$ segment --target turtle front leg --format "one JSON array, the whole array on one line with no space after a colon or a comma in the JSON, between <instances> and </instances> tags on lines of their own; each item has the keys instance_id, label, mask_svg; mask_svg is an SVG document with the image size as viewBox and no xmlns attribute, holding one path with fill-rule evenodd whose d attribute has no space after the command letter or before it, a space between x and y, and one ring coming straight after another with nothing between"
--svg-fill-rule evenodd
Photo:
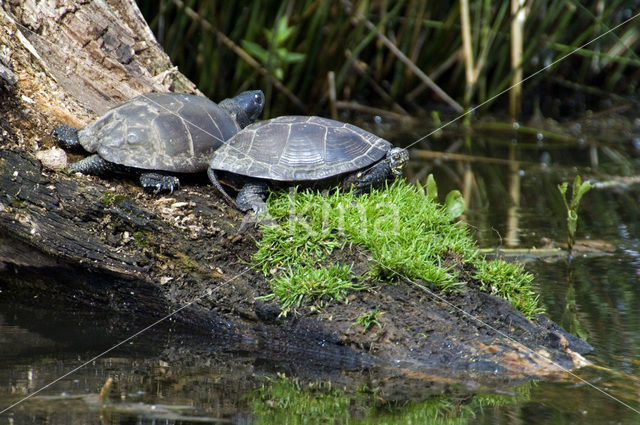
<instances>
[{"instance_id":1,"label":"turtle front leg","mask_svg":"<svg viewBox=\"0 0 640 425\"><path fill-rule=\"evenodd\" d=\"M64 124L62 124L55 127L52 132L52 136L56 138L58 142L62 147L66 149L79 150L82 148L79 142L77 131L77 129Z\"/></svg>"},{"instance_id":2,"label":"turtle front leg","mask_svg":"<svg viewBox=\"0 0 640 425\"><path fill-rule=\"evenodd\" d=\"M409 159L409 155L406 149L395 147L390 149L385 158L366 169L358 171L346 177L343 184L343 189L348 190L352 187L357 195L369 192L373 188L381 187L388 179L393 179L402 175L402 169Z\"/></svg>"},{"instance_id":3,"label":"turtle front leg","mask_svg":"<svg viewBox=\"0 0 640 425\"><path fill-rule=\"evenodd\" d=\"M391 174L391 169L389 165L386 161L381 161L366 169L348 175L344 180L343 185L343 189L349 191L353 186L354 192L357 195L368 193L373 188L381 187Z\"/></svg>"},{"instance_id":4,"label":"turtle front leg","mask_svg":"<svg viewBox=\"0 0 640 425\"><path fill-rule=\"evenodd\" d=\"M249 182L244 185L236 197L236 203L239 209L245 212L252 210L257 214L267 210L267 206L265 202L267 195L267 184L262 182Z\"/></svg>"},{"instance_id":5,"label":"turtle front leg","mask_svg":"<svg viewBox=\"0 0 640 425\"><path fill-rule=\"evenodd\" d=\"M98 155L94 154L84 159L70 164L69 167L70 171L84 173L82 174L98 175L98 176L117 171L118 166L115 164L105 160Z\"/></svg>"},{"instance_id":6,"label":"turtle front leg","mask_svg":"<svg viewBox=\"0 0 640 425\"><path fill-rule=\"evenodd\" d=\"M158 173L149 172L141 174L139 180L141 185L145 191L157 194L163 192L171 193L175 190L180 188L180 182L178 177L170 175L166 175Z\"/></svg>"}]
</instances>

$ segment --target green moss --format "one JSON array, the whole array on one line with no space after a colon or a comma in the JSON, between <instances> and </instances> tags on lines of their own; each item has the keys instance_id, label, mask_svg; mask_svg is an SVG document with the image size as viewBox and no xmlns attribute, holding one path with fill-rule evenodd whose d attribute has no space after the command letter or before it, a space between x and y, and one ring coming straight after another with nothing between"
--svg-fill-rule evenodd
<instances>
[{"instance_id":1,"label":"green moss","mask_svg":"<svg viewBox=\"0 0 640 425\"><path fill-rule=\"evenodd\" d=\"M372 325L376 325L381 328L383 327L378 320L378 318L382 312L376 310L371 312L365 313L360 316L356 319L356 323L364 327L365 330L368 330Z\"/></svg>"},{"instance_id":2,"label":"green moss","mask_svg":"<svg viewBox=\"0 0 640 425\"><path fill-rule=\"evenodd\" d=\"M445 207L439 204L421 188L399 180L386 188L359 196L338 191L326 196L314 191L292 191L288 193L275 193L270 196L267 206L276 223L261 227L262 240L258 242L258 250L253 259L266 275L273 277L271 281L273 293L287 307L300 304L305 297L314 298L329 297L343 299L346 291L364 288L362 281L371 280L391 283L399 278L425 281L444 290L453 290L464 285L454 267L445 264L444 258L454 257L479 268L478 278L482 280L485 288L508 299L525 314L529 315L534 311L537 299L530 290L531 277L518 266L506 263L487 263L480 254L465 224L452 221L452 200ZM344 257L333 253L350 245L370 258L368 273L361 277L348 275Z\"/></svg>"},{"instance_id":3,"label":"green moss","mask_svg":"<svg viewBox=\"0 0 640 425\"><path fill-rule=\"evenodd\" d=\"M331 264L325 267L315 267L308 265L298 267L295 271L291 270L279 276L275 277L272 283L274 294L281 302L283 307L286 311L292 305L299 306L305 296L317 300L328 298L343 301L350 291L365 289L364 285L357 283L357 277L352 277L352 265L343 265Z\"/></svg>"},{"instance_id":4,"label":"green moss","mask_svg":"<svg viewBox=\"0 0 640 425\"><path fill-rule=\"evenodd\" d=\"M122 195L111 192L104 192L101 199L101 202L106 205L110 205L117 204L125 200L127 198L123 196Z\"/></svg>"},{"instance_id":5,"label":"green moss","mask_svg":"<svg viewBox=\"0 0 640 425\"><path fill-rule=\"evenodd\" d=\"M524 271L522 265L515 263L509 263L502 260L495 260L493 261L480 261L476 262L476 272L475 277L479 279L483 285L483 289L508 300L516 308L528 317L530 317L534 314L543 312L543 310L538 304L538 297L534 292L532 288L533 275Z\"/></svg>"},{"instance_id":6,"label":"green moss","mask_svg":"<svg viewBox=\"0 0 640 425\"><path fill-rule=\"evenodd\" d=\"M22 209L25 206L26 202L25 200L21 199L16 196L8 196L8 198L10 202L11 207L18 209Z\"/></svg>"},{"instance_id":7,"label":"green moss","mask_svg":"<svg viewBox=\"0 0 640 425\"><path fill-rule=\"evenodd\" d=\"M149 235L145 232L141 231L134 231L132 235L138 247L142 248L146 248L148 245L148 239L147 239Z\"/></svg>"}]
</instances>

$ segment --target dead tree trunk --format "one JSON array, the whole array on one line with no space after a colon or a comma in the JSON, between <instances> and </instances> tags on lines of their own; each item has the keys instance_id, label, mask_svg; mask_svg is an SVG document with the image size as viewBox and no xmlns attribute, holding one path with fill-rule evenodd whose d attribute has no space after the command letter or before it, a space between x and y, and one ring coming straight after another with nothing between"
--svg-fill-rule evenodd
<instances>
[{"instance_id":1,"label":"dead tree trunk","mask_svg":"<svg viewBox=\"0 0 640 425\"><path fill-rule=\"evenodd\" d=\"M114 233L109 234L104 225L117 226L108 211L119 203L108 204L109 195L121 190L126 199L140 195L127 186L109 187L97 179L80 179L44 170L32 156L55 145L50 133L53 127L62 122L79 128L118 103L140 94L152 91L169 91L196 92L195 86L177 71L156 41L133 0L97 2L86 2L74 0L51 2L17 1L0 1L0 57L2 106L0 112L2 126L0 164L2 180L0 207L5 261L14 245L7 242L9 237L27 244L18 243L23 252L28 245L54 259L57 267L61 262L130 277L140 283L145 281L141 257L137 250L122 249L114 245ZM153 230L147 217L153 215L129 202L130 211L124 213L125 221ZM44 261L44 255L23 255L18 263L24 266L51 267L51 261ZM152 285L144 290L157 295L140 297L152 311L159 309L157 291ZM102 299L105 295L95 292L84 301Z\"/></svg>"},{"instance_id":2,"label":"dead tree trunk","mask_svg":"<svg viewBox=\"0 0 640 425\"><path fill-rule=\"evenodd\" d=\"M97 178L76 176L43 168L34 156L56 145L49 132L62 122L79 128L122 101L150 91L172 91L198 93L194 85L174 68L152 34L133 0L36 2L35 1L0 1L0 196L0 271L5 271L0 279L3 289L12 288L26 296L38 294L43 302L68 302L155 318L163 316L198 296L197 289L183 295L181 287L188 287L188 281L208 282L226 276L219 267L191 258L192 240L202 237L201 244L215 249L236 226L236 216L221 205L210 201L208 191L170 198L148 197L126 180L113 184ZM220 324L219 315L207 309L191 308L181 312L180 318L190 325L206 328Z\"/></svg>"},{"instance_id":3,"label":"dead tree trunk","mask_svg":"<svg viewBox=\"0 0 640 425\"><path fill-rule=\"evenodd\" d=\"M60 122L79 127L124 100L149 91L197 92L194 86L174 68L154 38L132 0L81 1L61 0L56 2L0 0L0 243L0 291L17 297L36 294L45 302L67 302L156 318L180 308L179 321L193 331L203 329L247 349L291 358L316 356L338 367L394 364L399 359L410 369L444 370L448 373L491 373L497 368L514 377L542 375L559 371L551 360L570 368L582 365L583 359L571 349L583 351L586 347L543 317L531 323L504 301L470 288L464 296L452 295L452 302L466 302L465 308L490 310L495 314L483 316L485 322L517 338L518 343L502 335L479 330L477 322L451 314L447 307L427 299L410 285L383 287L378 294L355 294L350 304L384 301L386 327L365 333L354 329L349 305L333 306L332 316L319 314L279 318L277 303L256 301L257 296L269 293L268 281L244 263L254 250L253 235L237 235L240 215L226 206L205 184L194 183L168 197L147 195L128 179L108 180L47 169L33 156L55 145L49 131ZM408 317L406 311L421 311L422 318ZM403 377L408 369L396 369L392 374ZM185 309L180 309L195 299L200 301ZM415 322L422 323L426 329L415 329ZM542 357L533 356L530 350L542 353Z\"/></svg>"}]
</instances>

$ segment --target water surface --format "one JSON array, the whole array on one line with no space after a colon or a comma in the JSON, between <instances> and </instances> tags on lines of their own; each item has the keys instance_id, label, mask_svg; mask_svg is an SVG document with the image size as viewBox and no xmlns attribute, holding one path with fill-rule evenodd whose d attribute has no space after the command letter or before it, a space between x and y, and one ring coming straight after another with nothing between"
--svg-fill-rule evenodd
<instances>
[{"instance_id":1,"label":"water surface","mask_svg":"<svg viewBox=\"0 0 640 425\"><path fill-rule=\"evenodd\" d=\"M324 371L322 381L314 381L312 366L261 358L260 353L219 350L188 354L181 351L181 333L169 324L157 327L48 387L45 391L0 415L0 424L202 423L271 424L321 423L380 424L434 423L487 424L640 424L640 415L622 403L640 410L640 295L639 274L640 186L618 179L638 172L638 155L630 139L592 146L587 143L560 144L545 140L525 140L510 134L487 137L475 136L465 149L463 138L432 139L414 146L419 149L442 150L460 141L463 146L457 151L466 155L499 158L517 158L519 162L493 164L474 161L413 161L408 168L408 179L422 179L433 171L442 197L451 189L463 190L470 203L465 218L482 248L527 248L566 240L566 214L556 185L563 181L572 181L575 175L613 184L587 193L579 212L578 239L604 243L615 247L614 253L546 259L526 258L527 269L535 274L541 301L552 319L589 342L595 349L588 357L596 366L577 371L576 375L620 400L616 401L576 378L561 382L528 382L508 388L466 385L447 387L445 392L420 396L421 391L395 395L392 401L378 397L374 383L359 375L357 387L345 385L359 371ZM0 410L43 387L147 325L136 318L111 317L97 312L75 311L74 307L49 309L43 300L10 299L0 292ZM109 376L114 378L109 407L101 408L97 395ZM17 278L9 267L0 271L0 281ZM416 139L414 134L394 140L405 145Z\"/></svg>"}]
</instances>

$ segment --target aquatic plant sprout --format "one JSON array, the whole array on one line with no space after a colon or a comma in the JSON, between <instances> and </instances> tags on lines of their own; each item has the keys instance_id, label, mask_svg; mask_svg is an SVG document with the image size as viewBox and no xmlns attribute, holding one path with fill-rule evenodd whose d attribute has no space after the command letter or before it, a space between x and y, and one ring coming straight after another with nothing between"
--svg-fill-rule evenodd
<instances>
[{"instance_id":1,"label":"aquatic plant sprout","mask_svg":"<svg viewBox=\"0 0 640 425\"><path fill-rule=\"evenodd\" d=\"M382 328L382 326L378 320L378 317L383 313L377 309L373 311L363 314L356 319L356 323L364 327L365 331L369 329L371 326L376 325L380 328Z\"/></svg>"},{"instance_id":2,"label":"aquatic plant sprout","mask_svg":"<svg viewBox=\"0 0 640 425\"><path fill-rule=\"evenodd\" d=\"M568 183L564 182L558 185L558 189L562 196L561 196L567 212L567 228L568 232L567 241L569 255L570 255L575 241L575 233L577 228L578 214L578 209L583 195L587 193L591 189L591 185L588 181L582 182L580 177L578 174L573 182L571 199L568 201L567 195Z\"/></svg>"}]
</instances>

